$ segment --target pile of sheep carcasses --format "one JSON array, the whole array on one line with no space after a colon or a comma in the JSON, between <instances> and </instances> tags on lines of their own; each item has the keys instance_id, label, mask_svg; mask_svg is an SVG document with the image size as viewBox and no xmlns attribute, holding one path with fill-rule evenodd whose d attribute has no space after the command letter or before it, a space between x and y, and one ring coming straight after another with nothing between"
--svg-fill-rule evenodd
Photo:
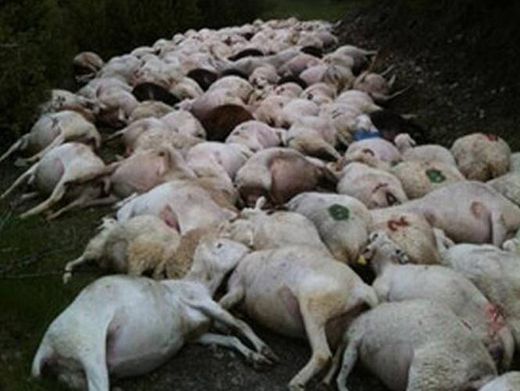
<instances>
[{"instance_id":1,"label":"pile of sheep carcasses","mask_svg":"<svg viewBox=\"0 0 520 391\"><path fill-rule=\"evenodd\" d=\"M499 136L470 131L447 149L439 145L415 145L425 134L418 125L382 107L402 91L393 92L392 68L375 74L375 52L352 46L340 46L328 22L301 22L291 18L213 30L191 30L104 62L96 53L84 52L73 59L80 89L75 93L55 89L33 128L3 155L18 154L19 163L31 165L1 197L24 185L31 189L21 198L45 197L21 217L45 212L49 219L76 208L115 203L117 216L104 218L98 234L88 243L82 255L65 266L64 282L71 278L74 267L92 261L108 271L123 274L103 277L89 285L49 327L35 356L32 373L35 378L50 372L73 388L109 391L109 377L133 376L152 371L189 342L220 345L236 349L254 366L273 364L278 358L246 323L227 312L240 303L251 321L290 337L307 338L313 351L310 360L289 383L290 390L300 390L320 372L343 391L355 363L359 361L392 390L520 390L519 375L509 371L516 346L520 345L520 274L519 239L514 238L520 225L520 159ZM95 152L109 143L121 146L121 156L107 164ZM371 268L376 278L370 285L352 269ZM237 334L242 338L210 332L213 321ZM227 290L216 302L213 298L228 273ZM101 138L98 127L109 133Z\"/></svg>"}]
</instances>

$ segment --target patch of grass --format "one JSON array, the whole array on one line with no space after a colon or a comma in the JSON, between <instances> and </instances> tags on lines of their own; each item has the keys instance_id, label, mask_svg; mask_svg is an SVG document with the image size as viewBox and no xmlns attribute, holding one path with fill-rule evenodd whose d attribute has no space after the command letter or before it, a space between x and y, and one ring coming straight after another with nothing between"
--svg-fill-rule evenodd
<instances>
[{"instance_id":1,"label":"patch of grass","mask_svg":"<svg viewBox=\"0 0 520 391\"><path fill-rule=\"evenodd\" d=\"M41 217L37 217L21 220L15 216L28 207L14 209L6 202L1 202L0 207L0 375L0 389L9 391L62 390L56 382L51 380L40 382L30 381L30 368L34 354L48 325L73 299L82 288L97 277L96 273L80 273L75 275L69 284L62 285L61 274L65 263L79 256L98 225L101 217L110 211L106 209L84 210L76 211L52 222L47 222ZM14 178L14 170L3 167L0 171L1 177L0 186L4 190Z\"/></svg>"}]
</instances>

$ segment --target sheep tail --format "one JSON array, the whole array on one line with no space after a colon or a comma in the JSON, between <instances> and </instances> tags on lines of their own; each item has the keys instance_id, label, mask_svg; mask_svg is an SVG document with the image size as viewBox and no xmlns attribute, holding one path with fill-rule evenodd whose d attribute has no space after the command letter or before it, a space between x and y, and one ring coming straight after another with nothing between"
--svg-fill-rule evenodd
<instances>
[{"instance_id":1,"label":"sheep tail","mask_svg":"<svg viewBox=\"0 0 520 391\"><path fill-rule=\"evenodd\" d=\"M53 352L52 348L48 345L44 339L41 343L37 351L32 364L31 375L35 378L41 378L42 369L47 361L52 356Z\"/></svg>"}]
</instances>

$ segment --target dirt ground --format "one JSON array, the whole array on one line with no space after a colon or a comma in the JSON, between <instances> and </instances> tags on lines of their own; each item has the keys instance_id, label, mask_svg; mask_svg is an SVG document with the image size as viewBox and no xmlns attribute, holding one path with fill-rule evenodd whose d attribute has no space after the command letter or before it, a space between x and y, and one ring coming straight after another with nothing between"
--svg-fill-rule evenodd
<instances>
[{"instance_id":1,"label":"dirt ground","mask_svg":"<svg viewBox=\"0 0 520 391\"><path fill-rule=\"evenodd\" d=\"M55 381L35 382L29 379L31 359L47 326L66 306L84 286L99 276L95 268L76 275L71 283L65 286L61 282L61 270L66 262L78 256L100 222L100 217L111 212L110 208L76 211L49 224L39 216L22 222L14 216L22 209L5 202L0 202L0 391L61 390ZM477 130L502 134L514 147L520 147L520 141L516 135L517 114L504 110L504 102L511 98L512 86L499 84L485 87L478 74L460 78L453 70L454 64L446 60L446 54L441 55L425 47L423 50L411 49L404 43L400 45L387 38L384 31L377 30L377 19L356 14L346 19L339 31L342 42L380 49L376 70L395 63L399 87L415 85L408 93L391 103L390 108L402 113L417 114L417 122L425 126L436 141L448 145L460 134ZM188 346L161 368L146 376L113 382L113 386L125 391L201 390L284 390L289 380L307 361L310 353L306 342L288 339L255 327L258 332L281 358L280 363L267 371L258 372L247 366L237 354L220 348ZM379 382L360 368L356 368L348 383L351 391L385 391ZM4 190L22 170L13 168L12 161L0 165L0 186ZM318 389L317 383L312 383L309 389Z\"/></svg>"},{"instance_id":2,"label":"dirt ground","mask_svg":"<svg viewBox=\"0 0 520 391\"><path fill-rule=\"evenodd\" d=\"M449 14L443 19L426 20L420 16L403 18L395 14L394 1L381 0L377 6L359 7L348 13L337 30L340 42L379 51L374 69L381 72L391 65L396 68L389 74L397 76L395 90L412 86L410 90L388 104L388 108L402 114L414 114L416 122L427 130L430 140L449 147L456 138L472 132L483 132L496 134L504 138L516 152L520 149L520 112L518 108L520 101L520 79L515 75L519 65L513 56L507 66L498 66L498 60L494 65L492 56L483 57L481 53L487 51L491 53L483 41L481 46L474 43L482 33L472 30L458 30L455 35L443 34L442 25L449 22ZM519 48L514 41L494 49L504 55ZM464 19L457 24L463 25ZM454 28L446 25L446 29Z\"/></svg>"}]
</instances>

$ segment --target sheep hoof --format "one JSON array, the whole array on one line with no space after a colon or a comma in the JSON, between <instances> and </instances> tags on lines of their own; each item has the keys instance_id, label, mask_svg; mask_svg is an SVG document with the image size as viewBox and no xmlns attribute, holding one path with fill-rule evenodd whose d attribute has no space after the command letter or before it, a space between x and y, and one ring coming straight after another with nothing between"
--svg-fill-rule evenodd
<instances>
[{"instance_id":1,"label":"sheep hoof","mask_svg":"<svg viewBox=\"0 0 520 391\"><path fill-rule=\"evenodd\" d=\"M305 390L305 386L301 384L292 384L290 383L288 387L289 389L289 391L303 391Z\"/></svg>"},{"instance_id":2,"label":"sheep hoof","mask_svg":"<svg viewBox=\"0 0 520 391\"><path fill-rule=\"evenodd\" d=\"M62 281L63 279L63 284L67 284L70 280L72 276L72 273L70 272L66 272L63 274Z\"/></svg>"},{"instance_id":3,"label":"sheep hoof","mask_svg":"<svg viewBox=\"0 0 520 391\"><path fill-rule=\"evenodd\" d=\"M278 363L280 360L278 356L272 351L272 349L267 346L264 346L261 350L261 352L260 353L274 363Z\"/></svg>"},{"instance_id":4,"label":"sheep hoof","mask_svg":"<svg viewBox=\"0 0 520 391\"><path fill-rule=\"evenodd\" d=\"M269 367L273 365L273 362L268 358L259 353L253 352L247 358L247 360L252 366L256 371L260 371L265 370Z\"/></svg>"},{"instance_id":5,"label":"sheep hoof","mask_svg":"<svg viewBox=\"0 0 520 391\"><path fill-rule=\"evenodd\" d=\"M317 385L317 390L320 391L329 391L333 389L331 385L332 384L327 383L323 381Z\"/></svg>"}]
</instances>

